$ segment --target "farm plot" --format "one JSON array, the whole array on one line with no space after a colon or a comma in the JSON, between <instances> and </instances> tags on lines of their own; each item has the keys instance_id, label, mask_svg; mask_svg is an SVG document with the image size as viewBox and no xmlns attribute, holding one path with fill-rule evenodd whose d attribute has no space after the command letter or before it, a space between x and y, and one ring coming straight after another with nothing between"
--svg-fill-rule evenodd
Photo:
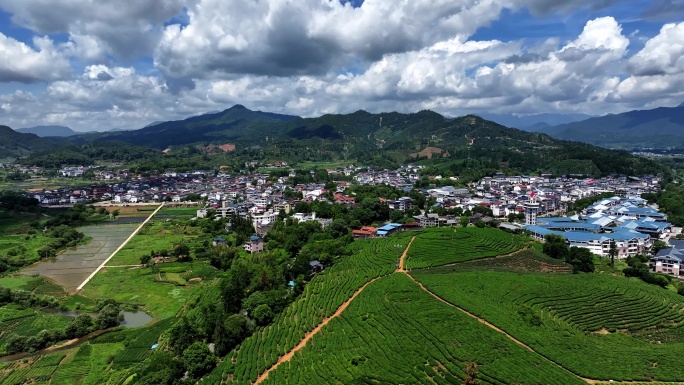
<instances>
[{"instance_id":1,"label":"farm plot","mask_svg":"<svg viewBox=\"0 0 684 385\"><path fill-rule=\"evenodd\" d=\"M684 381L680 366L681 359L671 352L684 350L684 298L674 293L636 280L602 274L557 275L487 271L451 272L452 267L417 271L411 274L430 290L446 300L490 322L564 367L584 377L605 381L613 380L630 381Z\"/></svg>"},{"instance_id":2,"label":"farm plot","mask_svg":"<svg viewBox=\"0 0 684 385\"><path fill-rule=\"evenodd\" d=\"M78 348L75 354L68 356L56 369L50 380L50 384L73 385L121 384L124 381L127 371L120 371L113 369L110 363L116 353L124 349L124 345L120 343L103 343L95 346L87 343Z\"/></svg>"},{"instance_id":3,"label":"farm plot","mask_svg":"<svg viewBox=\"0 0 684 385\"><path fill-rule=\"evenodd\" d=\"M114 224L91 226L80 228L83 233L92 238L91 242L87 244L68 249L61 253L53 260L45 260L23 269L21 273L27 275L41 275L47 277L64 288L68 291L73 291L105 260L125 241L138 225L134 224Z\"/></svg>"},{"instance_id":4,"label":"farm plot","mask_svg":"<svg viewBox=\"0 0 684 385\"><path fill-rule=\"evenodd\" d=\"M130 333L125 344L126 348L118 352L113 358L113 369L123 369L128 368L143 361L153 351L151 347L158 342L160 335L166 330L173 325L176 320L175 318L167 318L150 327L140 330L136 330L134 335Z\"/></svg>"},{"instance_id":5,"label":"farm plot","mask_svg":"<svg viewBox=\"0 0 684 385\"><path fill-rule=\"evenodd\" d=\"M72 321L72 317L51 315L32 309L21 309L13 305L6 305L0 308L0 353L6 352L6 343L13 334L26 337L35 336L40 332L44 330L50 331L55 330L62 330L68 326Z\"/></svg>"},{"instance_id":6,"label":"farm plot","mask_svg":"<svg viewBox=\"0 0 684 385\"><path fill-rule=\"evenodd\" d=\"M450 264L511 253L522 248L529 242L529 238L519 235L514 235L497 229L487 228L469 228L445 228L429 229L417 236L409 251L405 266L409 270Z\"/></svg>"},{"instance_id":7,"label":"farm plot","mask_svg":"<svg viewBox=\"0 0 684 385\"><path fill-rule=\"evenodd\" d=\"M329 316L359 288L374 278L392 273L395 269L399 253L409 242L411 234L402 234L384 239L359 240L350 245L354 253L317 275L305 286L304 293L278 316L271 325L257 331L226 357L216 370L204 379L203 384L215 384L230 377L230 383L249 384L255 381L259 375L276 362L279 357L293 348L308 332L312 330L325 318Z\"/></svg>"},{"instance_id":8,"label":"farm plot","mask_svg":"<svg viewBox=\"0 0 684 385\"><path fill-rule=\"evenodd\" d=\"M0 384L5 385L20 385L26 383L36 383L45 381L49 381L51 377L65 356L62 352L44 356L31 358L24 361L17 361L10 364L0 370Z\"/></svg>"},{"instance_id":9,"label":"farm plot","mask_svg":"<svg viewBox=\"0 0 684 385\"><path fill-rule=\"evenodd\" d=\"M140 264L140 258L144 255L150 255L151 250L158 252L165 250L169 252L173 251L174 247L180 244L185 244L192 248L194 248L204 241L210 241L209 236L201 237L202 232L200 227L196 227L190 226L187 220L181 219L161 218L158 213L153 219L144 226L136 235L108 264L109 266L126 265L133 265Z\"/></svg>"},{"instance_id":10,"label":"farm plot","mask_svg":"<svg viewBox=\"0 0 684 385\"><path fill-rule=\"evenodd\" d=\"M484 385L525 384L570 385L584 383L579 378L547 361L457 310L434 299L402 273L380 279L368 286L341 316L330 323L302 351L270 373L264 384L319 384L330 383L353 384L463 384L467 375L466 368L468 363L477 363L477 383Z\"/></svg>"}]
</instances>

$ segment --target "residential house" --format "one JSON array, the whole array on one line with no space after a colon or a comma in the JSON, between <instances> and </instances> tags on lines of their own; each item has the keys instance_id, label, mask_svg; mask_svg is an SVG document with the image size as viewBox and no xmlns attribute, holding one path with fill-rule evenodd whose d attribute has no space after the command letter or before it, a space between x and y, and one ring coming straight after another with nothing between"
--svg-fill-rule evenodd
<instances>
[{"instance_id":1,"label":"residential house","mask_svg":"<svg viewBox=\"0 0 684 385\"><path fill-rule=\"evenodd\" d=\"M254 235L250 237L250 239L245 243L244 247L245 251L246 251L252 254L260 252L264 250L264 243L262 238L256 235Z\"/></svg>"},{"instance_id":2,"label":"residential house","mask_svg":"<svg viewBox=\"0 0 684 385\"><path fill-rule=\"evenodd\" d=\"M684 280L684 240L672 240L670 243L672 247L660 250L655 256L651 258L649 265L654 272L668 274Z\"/></svg>"}]
</instances>

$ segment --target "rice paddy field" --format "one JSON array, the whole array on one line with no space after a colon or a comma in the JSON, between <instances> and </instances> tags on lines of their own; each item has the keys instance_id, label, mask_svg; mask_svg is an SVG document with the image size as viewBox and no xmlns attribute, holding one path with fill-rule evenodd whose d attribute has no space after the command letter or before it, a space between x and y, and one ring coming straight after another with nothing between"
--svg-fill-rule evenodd
<instances>
[{"instance_id":1,"label":"rice paddy field","mask_svg":"<svg viewBox=\"0 0 684 385\"><path fill-rule=\"evenodd\" d=\"M125 224L102 224L78 229L92 239L89 243L65 250L59 254L54 259L41 261L22 270L21 273L27 275L40 275L48 278L63 287L69 292L73 291L105 260L124 242L137 227L140 223L129 223Z\"/></svg>"}]
</instances>

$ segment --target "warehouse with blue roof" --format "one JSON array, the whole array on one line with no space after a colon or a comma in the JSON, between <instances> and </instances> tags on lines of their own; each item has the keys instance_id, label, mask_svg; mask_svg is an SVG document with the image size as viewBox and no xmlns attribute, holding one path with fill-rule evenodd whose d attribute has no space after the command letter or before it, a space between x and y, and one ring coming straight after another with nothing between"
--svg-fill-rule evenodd
<instances>
[{"instance_id":1,"label":"warehouse with blue roof","mask_svg":"<svg viewBox=\"0 0 684 385\"><path fill-rule=\"evenodd\" d=\"M621 198L615 197L598 202L584 211L585 216L577 215L568 217L538 218L535 225L524 226L534 238L543 241L545 236L549 234L556 234L564 237L570 246L587 248L593 253L600 256L608 257L611 243L615 242L618 252L617 258L623 258L649 252L654 240L665 237L671 230L671 224L667 222L667 216L651 207L642 207L637 205L646 203L642 198Z\"/></svg>"}]
</instances>

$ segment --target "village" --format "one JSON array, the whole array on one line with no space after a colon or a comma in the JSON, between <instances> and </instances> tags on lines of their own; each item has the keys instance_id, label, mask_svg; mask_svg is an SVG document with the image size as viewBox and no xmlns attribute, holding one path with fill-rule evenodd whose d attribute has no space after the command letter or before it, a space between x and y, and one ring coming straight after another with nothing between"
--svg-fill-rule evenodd
<instances>
[{"instance_id":1,"label":"village","mask_svg":"<svg viewBox=\"0 0 684 385\"><path fill-rule=\"evenodd\" d=\"M652 176L638 177L618 176L595 178L518 175L497 174L466 185L459 184L457 177L421 176L421 165L408 164L394 170L376 170L372 168L350 166L326 171L334 183L293 183L297 171L291 169L286 176L277 177L269 173L235 173L200 170L185 172L170 171L157 175L142 177L127 170L119 171L94 170L95 181L93 186L26 192L45 206L66 206L80 203L118 205L142 205L163 202L183 204L204 202L204 207L197 211L198 219L213 215L220 219L236 215L248 219L253 223L255 236L264 237L279 217L285 215L301 221L317 221L324 228L330 225L334 218L323 218L314 213L295 212L296 203L314 201L341 204L353 210L358 203L350 186L390 186L405 192L406 196L395 199L380 199L393 211L406 212L406 220L362 227L352 231L355 238L385 237L395 232L431 227L464 225L461 216L448 213L455 209L471 213L466 224L491 223L507 231L528 233L541 242L548 233L564 236L569 245L587 248L597 256L607 257L612 243L616 245L619 259L651 252L656 240L673 246L659 251L650 263L652 270L680 277L680 265L684 260L684 245L673 239L682 231L667 222L667 216L639 197L643 194L658 191L660 179ZM572 211L574 201L606 193L612 194L615 198L603 199L579 212ZM430 201L429 207L416 207L409 192L417 192ZM60 169L61 175L75 177L89 171L84 167ZM258 252L261 238L256 238L244 246L251 252ZM428 179L433 188L419 188L417 182ZM26 174L41 170L22 169Z\"/></svg>"}]
</instances>

